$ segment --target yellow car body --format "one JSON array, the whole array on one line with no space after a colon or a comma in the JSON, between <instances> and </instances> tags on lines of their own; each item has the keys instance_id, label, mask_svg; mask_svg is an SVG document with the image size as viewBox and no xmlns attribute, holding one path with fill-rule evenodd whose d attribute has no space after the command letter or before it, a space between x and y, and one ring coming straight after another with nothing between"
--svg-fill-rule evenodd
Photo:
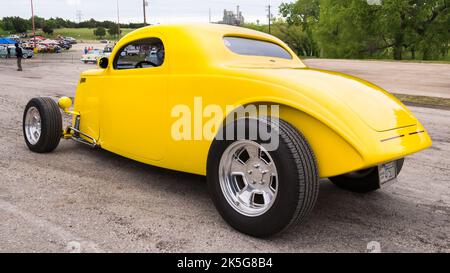
<instances>
[{"instance_id":1,"label":"yellow car body","mask_svg":"<svg viewBox=\"0 0 450 273\"><path fill-rule=\"evenodd\" d=\"M207 158L213 140L175 140L171 134L171 127L177 119L170 114L176 105L187 105L194 110L195 98L202 98L202 105L219 105L228 114L231 110L228 105L239 106L253 104L275 104L280 106L279 117L290 123L304 135L310 144L317 160L320 178L331 177L375 166L408 156L431 146L431 139L421 124L401 102L383 89L363 80L339 73L308 68L285 43L272 36L248 29L219 25L163 25L146 27L132 32L119 41L113 50L108 68L83 71L77 90L73 112L80 115L80 131L91 137L86 139L112 152L144 163L169 169L202 175L206 175ZM132 42L154 36L164 42L165 60L162 66L154 68L115 70L112 63L121 48ZM259 56L249 56L233 53L224 44L223 37L241 37L271 42L281 46L293 56L291 60Z\"/></svg>"}]
</instances>

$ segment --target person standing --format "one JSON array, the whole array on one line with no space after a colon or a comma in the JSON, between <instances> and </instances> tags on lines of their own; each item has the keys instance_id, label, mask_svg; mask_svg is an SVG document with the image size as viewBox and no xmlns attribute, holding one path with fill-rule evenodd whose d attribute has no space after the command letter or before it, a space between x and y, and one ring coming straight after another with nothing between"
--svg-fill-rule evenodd
<instances>
[{"instance_id":1,"label":"person standing","mask_svg":"<svg viewBox=\"0 0 450 273\"><path fill-rule=\"evenodd\" d=\"M11 49L8 45L6 48L7 48L7 53L6 57L7 59L11 57Z\"/></svg>"},{"instance_id":2,"label":"person standing","mask_svg":"<svg viewBox=\"0 0 450 273\"><path fill-rule=\"evenodd\" d=\"M18 67L17 71L22 71L22 62L23 52L21 48L20 48L18 43L16 43L15 46L16 55L17 59L17 65Z\"/></svg>"},{"instance_id":3,"label":"person standing","mask_svg":"<svg viewBox=\"0 0 450 273\"><path fill-rule=\"evenodd\" d=\"M88 52L88 51L87 47L85 47L84 52L85 56Z\"/></svg>"}]
</instances>

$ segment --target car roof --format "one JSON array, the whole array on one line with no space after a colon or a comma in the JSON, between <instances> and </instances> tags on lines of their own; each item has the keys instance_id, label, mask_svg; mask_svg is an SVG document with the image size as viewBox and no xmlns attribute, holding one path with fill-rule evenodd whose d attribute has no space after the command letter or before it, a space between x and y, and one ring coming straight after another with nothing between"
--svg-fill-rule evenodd
<instances>
[{"instance_id":1,"label":"car roof","mask_svg":"<svg viewBox=\"0 0 450 273\"><path fill-rule=\"evenodd\" d=\"M281 66L292 67L304 67L304 65L293 51L283 42L279 39L269 34L246 28L220 24L212 24L191 23L187 24L178 24L156 25L141 28L131 32L123 37L117 44L112 54L114 57L121 48L136 40L148 38L151 33L158 34L164 40L164 47L168 56L172 57L171 70L186 71L203 70L205 67L250 64L251 66L264 64L268 63L268 57L246 56L235 54L228 49L224 44L223 37L232 36L263 40L277 44L284 48L293 56L293 60L278 60L277 64ZM197 60L192 63L192 59Z\"/></svg>"},{"instance_id":2,"label":"car roof","mask_svg":"<svg viewBox=\"0 0 450 273\"><path fill-rule=\"evenodd\" d=\"M150 30L163 33L172 32L181 32L198 33L213 32L217 34L225 35L229 35L250 36L263 38L271 40L275 40L273 36L262 32L242 27L228 25L222 24L217 24L209 23L211 24L199 23L188 23L184 24L174 24L154 25L138 29L132 32L137 32L135 33L144 32Z\"/></svg>"}]
</instances>

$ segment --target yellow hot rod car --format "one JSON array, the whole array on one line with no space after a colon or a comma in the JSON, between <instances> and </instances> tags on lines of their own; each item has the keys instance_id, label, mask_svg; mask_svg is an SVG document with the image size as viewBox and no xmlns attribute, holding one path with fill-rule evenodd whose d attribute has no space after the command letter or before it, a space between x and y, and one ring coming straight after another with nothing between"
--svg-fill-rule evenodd
<instances>
[{"instance_id":1,"label":"yellow hot rod car","mask_svg":"<svg viewBox=\"0 0 450 273\"><path fill-rule=\"evenodd\" d=\"M98 68L81 73L73 108L71 99L65 97L56 102L50 98L33 98L24 111L23 126L24 138L30 150L39 153L51 152L57 147L61 138L74 140L94 147L98 147L137 161L164 168L207 176L208 187L215 206L226 221L239 231L258 237L271 236L304 219L312 211L318 195L320 178L328 178L339 187L356 192L369 192L395 181L402 168L405 157L431 146L432 142L426 130L407 108L392 95L369 82L339 73L308 68L285 43L270 35L242 28L219 25L162 25L146 27L132 32L119 41L109 58L101 58ZM63 129L61 111L72 115L72 125ZM136 49L136 55L127 54L127 47Z\"/></svg>"}]
</instances>

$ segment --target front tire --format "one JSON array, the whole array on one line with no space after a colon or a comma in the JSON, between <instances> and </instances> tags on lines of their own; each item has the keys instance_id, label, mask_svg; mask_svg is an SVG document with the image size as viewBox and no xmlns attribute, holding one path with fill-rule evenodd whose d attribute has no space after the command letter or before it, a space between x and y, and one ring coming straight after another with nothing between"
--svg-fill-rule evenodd
<instances>
[{"instance_id":1,"label":"front tire","mask_svg":"<svg viewBox=\"0 0 450 273\"><path fill-rule=\"evenodd\" d=\"M251 123L259 123L255 126L268 126L279 135L279 145L277 150L267 152L259 135L255 142L247 139L229 140L215 140L210 149L207 167L207 178L209 191L215 205L224 220L237 230L246 234L257 237L268 237L279 233L306 218L312 210L316 202L319 190L318 168L312 149L302 134L285 121L273 122L269 120L246 120L246 130L253 128ZM239 128L237 123L243 121L236 121L233 128Z\"/></svg>"},{"instance_id":2,"label":"front tire","mask_svg":"<svg viewBox=\"0 0 450 273\"><path fill-rule=\"evenodd\" d=\"M56 149L59 144L62 134L62 120L61 113L57 104L57 103L50 98L46 97L42 97L38 98L33 98L26 106L23 117L23 131L25 142L30 150L37 153L49 153Z\"/></svg>"},{"instance_id":3,"label":"front tire","mask_svg":"<svg viewBox=\"0 0 450 273\"><path fill-rule=\"evenodd\" d=\"M340 188L349 191L359 193L367 193L380 190L379 175L377 167L372 168L343 175L329 178L331 182ZM403 167L404 163L404 159L399 159L401 160L397 160L397 175L399 175Z\"/></svg>"}]
</instances>

